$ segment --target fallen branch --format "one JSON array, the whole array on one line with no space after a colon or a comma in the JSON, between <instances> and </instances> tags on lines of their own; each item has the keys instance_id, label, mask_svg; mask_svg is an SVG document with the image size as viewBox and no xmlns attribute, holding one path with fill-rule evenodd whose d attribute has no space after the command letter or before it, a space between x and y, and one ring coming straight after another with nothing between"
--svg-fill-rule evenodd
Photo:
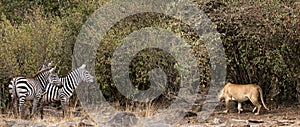
<instances>
[{"instance_id":1,"label":"fallen branch","mask_svg":"<svg viewBox=\"0 0 300 127\"><path fill-rule=\"evenodd\" d=\"M246 120L232 119L232 121L239 122L244 122L248 124L249 123L264 123L264 121L260 120L250 120L252 119Z\"/></svg>"},{"instance_id":2,"label":"fallen branch","mask_svg":"<svg viewBox=\"0 0 300 127\"><path fill-rule=\"evenodd\" d=\"M248 120L248 122L253 123L264 123L264 121L260 120Z\"/></svg>"}]
</instances>

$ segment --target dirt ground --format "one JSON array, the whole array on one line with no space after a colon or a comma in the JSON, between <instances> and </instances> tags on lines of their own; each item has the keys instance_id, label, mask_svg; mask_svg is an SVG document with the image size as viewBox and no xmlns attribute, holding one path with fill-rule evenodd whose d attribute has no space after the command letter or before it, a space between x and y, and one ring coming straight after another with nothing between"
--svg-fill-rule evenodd
<instances>
[{"instance_id":1,"label":"dirt ground","mask_svg":"<svg viewBox=\"0 0 300 127\"><path fill-rule=\"evenodd\" d=\"M177 124L172 126L185 127L216 126L220 127L224 126L225 127L229 126L234 127L242 127L240 126L249 127L266 127L273 126L271 127L284 126L288 127L292 126L296 127L300 127L300 105L295 105L267 106L271 109L268 111L262 107L261 114L256 116L252 112L253 106L250 104L244 104L243 107L244 111L240 114L237 113L237 108L235 108L233 104L228 114L224 114L223 111L226 107L224 105L220 105L216 108L214 112L208 119L201 123L197 121L198 116L196 114L188 116ZM82 110L75 109L72 114L73 114L71 118L63 118L59 117L61 111L49 111L46 114L46 119L41 120L38 118L27 120L22 120L13 118L10 114L1 114L0 121L0 126L43 126L41 127L48 126L56 127L65 126L73 127L80 126L99 126L95 123L93 123L93 120L89 118L84 114Z\"/></svg>"},{"instance_id":2,"label":"dirt ground","mask_svg":"<svg viewBox=\"0 0 300 127\"><path fill-rule=\"evenodd\" d=\"M183 121L186 122L179 125L180 126L225 126L238 127L243 126L248 127L246 126L259 127L267 127L272 126L270 127L284 126L289 127L291 126L296 127L300 127L300 105L290 105L272 106L268 106L269 110L269 111L263 108L262 109L260 113L260 115L254 115L254 113L252 113L252 109L255 107L250 104L244 104L243 107L244 111L239 114L238 115L237 110L236 106L235 109L231 104L231 108L228 114L223 113L224 109L225 111L225 106L223 105L218 106L215 110L213 114L203 123L199 123L197 122L197 118L196 116L187 118Z\"/></svg>"}]
</instances>

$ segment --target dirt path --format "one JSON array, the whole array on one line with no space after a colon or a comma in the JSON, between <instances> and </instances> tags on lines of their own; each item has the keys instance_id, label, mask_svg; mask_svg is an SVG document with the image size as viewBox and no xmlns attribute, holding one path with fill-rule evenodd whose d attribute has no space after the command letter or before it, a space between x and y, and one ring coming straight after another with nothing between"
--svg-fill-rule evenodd
<instances>
[{"instance_id":1,"label":"dirt path","mask_svg":"<svg viewBox=\"0 0 300 127\"><path fill-rule=\"evenodd\" d=\"M240 114L237 113L237 109L235 108L231 108L230 113L226 114L222 113L225 107L219 106L217 108L213 114L203 123L198 123L197 121L197 117L194 117L186 118L180 126L198 126L196 125L203 126L234 126L238 127L243 126L253 126L257 127L266 126L275 126L273 127L282 126L291 126L300 127L300 105L294 105L290 106L281 106L271 107L271 110L269 111L262 109L261 114L256 116L252 112L252 108L248 106L243 107L244 111Z\"/></svg>"},{"instance_id":2,"label":"dirt path","mask_svg":"<svg viewBox=\"0 0 300 127\"><path fill-rule=\"evenodd\" d=\"M269 126L275 127L280 126L291 126L300 127L300 105L282 106L274 106L268 107L272 110L268 111L262 108L261 114L256 117L252 111L253 106L245 105L243 107L244 111L239 115L236 108L232 107L229 113L224 115L223 111L225 107L221 105L216 108L214 112L208 119L201 123L198 122L197 119L198 116L195 115L189 116L184 119L174 126L187 127L191 126L195 127L199 126L231 126L235 127L246 126L259 127L264 126L268 127ZM47 119L41 120L38 118L27 120L14 119L6 114L2 114L0 118L0 126L40 126L45 127L43 126L63 127L61 126L67 127L74 126L72 127L81 126L99 126L96 124L82 112L76 112L80 115L74 115L70 118L65 118L57 117L61 114L54 114L61 111L55 111L47 114ZM162 124L158 123L158 125L165 125L167 124ZM134 118L135 116L130 115Z\"/></svg>"}]
</instances>

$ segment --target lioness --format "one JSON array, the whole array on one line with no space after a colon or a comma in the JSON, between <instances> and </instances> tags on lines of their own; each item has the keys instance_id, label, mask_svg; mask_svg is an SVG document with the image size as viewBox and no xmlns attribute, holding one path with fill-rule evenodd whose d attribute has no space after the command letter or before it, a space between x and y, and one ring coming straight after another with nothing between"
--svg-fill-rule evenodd
<instances>
[{"instance_id":1,"label":"lioness","mask_svg":"<svg viewBox=\"0 0 300 127\"><path fill-rule=\"evenodd\" d=\"M261 104L258 102L258 98L260 95L262 103L265 109L269 110L265 105L263 100L263 96L261 87L257 85L251 84L239 85L237 84L227 83L224 87L220 92L218 97L219 99L219 101L224 100L225 100L226 106L226 110L223 112L227 113L229 109L229 102L232 100L234 100L238 102L238 113L243 110L241 106L241 102L243 102L249 100L252 102L255 107L253 110L253 112L258 108L257 112L254 114L258 116L261 108Z\"/></svg>"}]
</instances>

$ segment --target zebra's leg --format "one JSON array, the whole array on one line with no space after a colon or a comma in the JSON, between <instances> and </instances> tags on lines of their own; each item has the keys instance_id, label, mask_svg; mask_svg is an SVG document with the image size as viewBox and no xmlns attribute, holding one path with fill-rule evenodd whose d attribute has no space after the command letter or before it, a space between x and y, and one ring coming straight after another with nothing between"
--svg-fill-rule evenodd
<instances>
[{"instance_id":1,"label":"zebra's leg","mask_svg":"<svg viewBox=\"0 0 300 127\"><path fill-rule=\"evenodd\" d=\"M32 105L32 110L30 116L30 118L32 118L37 109L38 103L38 99L36 98L34 98Z\"/></svg>"},{"instance_id":2,"label":"zebra's leg","mask_svg":"<svg viewBox=\"0 0 300 127\"><path fill-rule=\"evenodd\" d=\"M63 114L62 118L63 117L64 118L66 116L67 112L68 100L65 98L61 99L62 108Z\"/></svg>"},{"instance_id":3,"label":"zebra's leg","mask_svg":"<svg viewBox=\"0 0 300 127\"><path fill-rule=\"evenodd\" d=\"M38 95L39 98L38 101L39 99L38 103L39 101L40 116L41 119L43 119L43 111L44 101L42 100L44 95L48 92L47 91L43 91L42 95L41 93L39 97Z\"/></svg>"},{"instance_id":4,"label":"zebra's leg","mask_svg":"<svg viewBox=\"0 0 300 127\"><path fill-rule=\"evenodd\" d=\"M32 111L30 117L31 118L32 118L34 114L37 110L37 108L40 107L38 106L42 104L40 104L41 102L41 97L42 97L39 93L33 100L32 107Z\"/></svg>"},{"instance_id":5,"label":"zebra's leg","mask_svg":"<svg viewBox=\"0 0 300 127\"><path fill-rule=\"evenodd\" d=\"M62 116L64 119L66 112L66 108L67 104L66 103L62 103L62 114L63 112Z\"/></svg>"},{"instance_id":6,"label":"zebra's leg","mask_svg":"<svg viewBox=\"0 0 300 127\"><path fill-rule=\"evenodd\" d=\"M25 111L25 107L24 102L25 98L24 100L23 97L19 99L19 110L20 118L23 119L24 119Z\"/></svg>"},{"instance_id":7,"label":"zebra's leg","mask_svg":"<svg viewBox=\"0 0 300 127\"><path fill-rule=\"evenodd\" d=\"M19 109L18 104L18 102L16 97L13 97L12 103L13 105L13 114L16 116L14 117L18 116L19 112L18 107Z\"/></svg>"},{"instance_id":8,"label":"zebra's leg","mask_svg":"<svg viewBox=\"0 0 300 127\"><path fill-rule=\"evenodd\" d=\"M25 109L24 104L19 104L19 110L20 118L23 119L24 119L24 117Z\"/></svg>"},{"instance_id":9,"label":"zebra's leg","mask_svg":"<svg viewBox=\"0 0 300 127\"><path fill-rule=\"evenodd\" d=\"M37 93L33 100L32 112L31 113L30 118L32 118L34 114L37 110L37 108L41 105L43 105L39 103L42 103L41 100L43 96L46 92L44 91L40 91L42 92L37 92Z\"/></svg>"},{"instance_id":10,"label":"zebra's leg","mask_svg":"<svg viewBox=\"0 0 300 127\"><path fill-rule=\"evenodd\" d=\"M43 112L43 108L44 104L42 102L39 107L40 111L40 118L43 119L43 114L44 116Z\"/></svg>"}]
</instances>

